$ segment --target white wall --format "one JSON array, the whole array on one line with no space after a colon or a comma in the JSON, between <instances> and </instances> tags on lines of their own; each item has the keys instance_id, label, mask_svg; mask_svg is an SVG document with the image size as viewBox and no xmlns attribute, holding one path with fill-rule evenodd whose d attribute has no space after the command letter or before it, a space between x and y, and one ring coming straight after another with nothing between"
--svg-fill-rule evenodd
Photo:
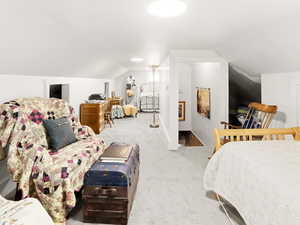
<instances>
[{"instance_id":1,"label":"white wall","mask_svg":"<svg viewBox=\"0 0 300 225\"><path fill-rule=\"evenodd\" d=\"M168 145L168 149L171 150L177 149L177 145L176 136L174 136L174 119L172 115L172 111L174 110L174 103L173 105L174 99L172 102L172 98L176 98L177 97L172 94L179 92L174 92L174 89L172 89L172 85L174 84L174 78L171 77L170 64L170 56L166 58L166 59L162 64L159 70L159 77L160 81L159 85L160 115L159 113L160 121L160 125L163 130L167 140ZM178 118L175 122L177 124ZM175 108L177 107L179 106L175 106Z\"/></svg>"},{"instance_id":2,"label":"white wall","mask_svg":"<svg viewBox=\"0 0 300 225\"><path fill-rule=\"evenodd\" d=\"M291 127L300 125L300 72L295 73L269 74L263 74L261 79L262 83L262 102L266 104L278 105L278 111L275 117L272 122L271 127Z\"/></svg>"},{"instance_id":3,"label":"white wall","mask_svg":"<svg viewBox=\"0 0 300 225\"><path fill-rule=\"evenodd\" d=\"M2 103L5 101L13 99L20 97L25 97L44 96L44 92L45 88L44 80L38 77L22 76L0 75L0 103Z\"/></svg>"},{"instance_id":4,"label":"white wall","mask_svg":"<svg viewBox=\"0 0 300 225\"><path fill-rule=\"evenodd\" d=\"M228 64L224 61L225 60L212 51L202 50L172 50L167 58L161 66L160 73L160 123L163 129L169 144L168 146L169 150L174 150L178 149L178 130L195 130L195 133L202 138L205 144L211 144L213 135L212 136L212 131L216 126L216 121L227 120L228 114ZM215 110L216 115L213 116L214 119L209 121L205 121L197 116L193 115L193 101L197 101L194 92L193 94L195 82L198 82L199 87L210 87L217 90L214 93L214 102L216 97L218 102L215 106L222 107L219 111ZM186 100L186 121L182 122L178 121L178 100ZM217 69L210 69L201 66L203 62L214 62L218 63L209 65L220 65L215 67ZM196 63L201 63L197 66L192 66ZM194 74L195 80L192 80L192 74ZM214 79L217 79L216 84L213 83ZM199 78L195 77L201 72Z\"/></svg>"},{"instance_id":5,"label":"white wall","mask_svg":"<svg viewBox=\"0 0 300 225\"><path fill-rule=\"evenodd\" d=\"M191 89L192 85L191 80L191 65L184 63L178 63L176 66L176 73L178 74L179 84L179 101L185 101L186 103L185 117L185 121L179 121L179 130L187 131L188 130L192 130L191 103L192 97L194 97L195 96L191 96Z\"/></svg>"},{"instance_id":6,"label":"white wall","mask_svg":"<svg viewBox=\"0 0 300 225\"><path fill-rule=\"evenodd\" d=\"M89 95L93 93L104 93L104 82L110 82L110 91L114 89L114 84L112 80L104 79L82 78L53 77L39 76L30 76L8 75L0 75L0 103L9 100L22 97L48 97L48 91L47 85L52 84L69 84L69 97L70 103L75 109L78 114L79 110L79 105L86 100L87 100Z\"/></svg>"},{"instance_id":7,"label":"white wall","mask_svg":"<svg viewBox=\"0 0 300 225\"><path fill-rule=\"evenodd\" d=\"M192 65L191 85L192 117L192 129L195 134L203 141L205 145L212 146L214 145L214 139L213 132L214 128L222 127L220 124L221 121L228 121L228 85L229 87L228 78L228 64L224 62L206 62L204 63L199 63ZM210 119L204 117L197 112L197 88L211 88L211 115Z\"/></svg>"}]
</instances>

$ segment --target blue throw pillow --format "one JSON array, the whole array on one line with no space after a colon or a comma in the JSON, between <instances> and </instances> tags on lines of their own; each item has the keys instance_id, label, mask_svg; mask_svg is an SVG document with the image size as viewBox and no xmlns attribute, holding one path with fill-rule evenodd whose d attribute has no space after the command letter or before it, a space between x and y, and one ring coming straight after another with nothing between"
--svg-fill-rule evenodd
<instances>
[{"instance_id":1,"label":"blue throw pillow","mask_svg":"<svg viewBox=\"0 0 300 225\"><path fill-rule=\"evenodd\" d=\"M43 124L46 130L48 136L49 146L50 149L56 151L64 147L77 141L77 140L70 124L69 120L65 117L62 118L53 120L45 120L44 119Z\"/></svg>"}]
</instances>

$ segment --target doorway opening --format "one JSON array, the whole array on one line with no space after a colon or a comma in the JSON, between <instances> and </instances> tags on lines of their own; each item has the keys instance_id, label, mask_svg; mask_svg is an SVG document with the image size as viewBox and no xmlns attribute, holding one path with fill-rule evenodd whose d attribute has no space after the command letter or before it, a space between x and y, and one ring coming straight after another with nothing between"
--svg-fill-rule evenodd
<instances>
[{"instance_id":1,"label":"doorway opening","mask_svg":"<svg viewBox=\"0 0 300 225\"><path fill-rule=\"evenodd\" d=\"M199 139L194 135L192 131L179 131L179 144L180 144L184 146L203 146L203 145Z\"/></svg>"},{"instance_id":2,"label":"doorway opening","mask_svg":"<svg viewBox=\"0 0 300 225\"><path fill-rule=\"evenodd\" d=\"M69 84L50 84L49 87L49 98L55 98L62 99L66 101L69 101Z\"/></svg>"}]
</instances>

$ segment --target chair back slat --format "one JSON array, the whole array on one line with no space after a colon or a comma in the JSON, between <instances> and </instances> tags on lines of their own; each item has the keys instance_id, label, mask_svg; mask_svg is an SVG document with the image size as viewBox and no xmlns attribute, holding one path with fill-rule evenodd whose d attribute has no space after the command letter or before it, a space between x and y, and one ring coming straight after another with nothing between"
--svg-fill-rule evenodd
<instances>
[{"instance_id":1,"label":"chair back slat","mask_svg":"<svg viewBox=\"0 0 300 225\"><path fill-rule=\"evenodd\" d=\"M248 105L249 109L246 116L243 124L242 125L242 129L264 128L262 129L267 128L270 126L273 116L277 111L277 106L273 105L267 105L254 102Z\"/></svg>"}]
</instances>

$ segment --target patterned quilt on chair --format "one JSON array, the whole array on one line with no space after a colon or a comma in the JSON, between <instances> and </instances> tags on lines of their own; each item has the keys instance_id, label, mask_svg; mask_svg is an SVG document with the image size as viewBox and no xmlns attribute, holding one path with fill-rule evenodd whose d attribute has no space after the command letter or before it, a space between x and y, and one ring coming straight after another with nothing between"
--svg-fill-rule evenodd
<instances>
[{"instance_id":1,"label":"patterned quilt on chair","mask_svg":"<svg viewBox=\"0 0 300 225\"><path fill-rule=\"evenodd\" d=\"M80 190L83 184L84 175L95 161L98 159L105 149L104 141L95 135L93 131L87 126L82 126L75 115L73 108L68 105L65 101L57 99L31 98L24 98L0 104L0 152L0 156L8 156L8 169L14 181L19 184L19 188L22 192L22 198L35 197L39 199L42 204L56 223L64 223L67 211L71 208L75 206L76 200L74 192ZM71 124L74 132L78 141L59 150L55 151L48 149L47 137L43 124L43 119L57 119L55 118L67 117Z\"/></svg>"}]
</instances>

